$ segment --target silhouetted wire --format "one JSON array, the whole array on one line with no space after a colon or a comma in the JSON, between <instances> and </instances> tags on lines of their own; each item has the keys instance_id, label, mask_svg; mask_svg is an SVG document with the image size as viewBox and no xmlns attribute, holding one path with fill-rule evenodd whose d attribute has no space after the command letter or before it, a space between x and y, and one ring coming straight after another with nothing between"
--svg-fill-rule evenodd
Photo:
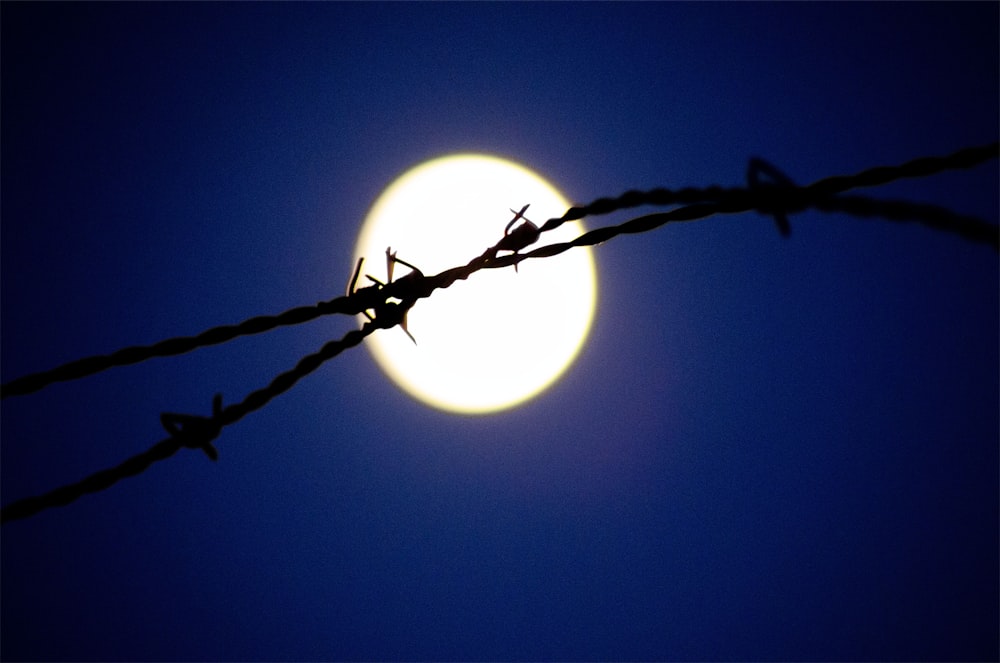
<instances>
[{"instance_id":1,"label":"silhouetted wire","mask_svg":"<svg viewBox=\"0 0 1000 663\"><path fill-rule=\"evenodd\" d=\"M374 309L366 324L301 359L294 368L276 376L268 386L248 394L243 401L223 408L220 395L215 395L211 416L162 413L161 422L171 436L119 465L39 496L23 499L0 509L0 523L27 517L48 508L65 505L86 494L103 490L120 480L141 473L152 464L169 457L184 447L202 449L214 461L218 455L212 443L226 426L259 409L340 352L361 343L369 333L399 325L417 300L485 268L502 268L529 258L553 257L574 247L597 245L619 235L648 232L670 222L697 220L714 215L757 211L773 217L783 236L791 232L786 215L812 208L860 216L921 223L1000 250L1000 229L995 225L930 204L878 200L861 196L837 196L851 188L876 186L907 177L920 177L950 169L967 168L999 155L1000 142L959 151L947 157L926 157L897 166L872 168L851 176L835 176L799 188L774 166L760 159L750 160L747 188L660 189L627 192L616 198L601 198L585 206L571 208L562 217L551 219L541 226L539 233L556 228L564 222L639 206L685 204L673 210L641 216L617 225L595 228L570 241L544 245L526 253L496 254L509 246L502 241L465 265L429 277L415 271L403 279L360 289L346 296L308 307L297 307L279 315L254 317L240 324L213 328L195 336L169 339L153 345L127 348L108 355L87 358L3 384L3 396L30 393L56 381L75 379L115 366L186 351L334 313L355 314Z\"/></svg>"},{"instance_id":2,"label":"silhouetted wire","mask_svg":"<svg viewBox=\"0 0 1000 663\"><path fill-rule=\"evenodd\" d=\"M1000 156L1000 141L962 149L946 156L922 157L894 166L884 166L867 169L853 175L827 177L802 188L789 186L779 187L792 191L798 189L804 197L815 199L844 192L853 188L879 186L901 179L923 177L949 170L970 168ZM600 198L586 205L572 207L562 216L548 220L541 228L542 233L551 230L566 222L644 205L667 205L717 202L728 198L736 189L726 189L721 187L689 188L675 190L661 188L645 191L630 190L615 198ZM751 159L751 168L757 160Z\"/></svg>"},{"instance_id":3,"label":"silhouetted wire","mask_svg":"<svg viewBox=\"0 0 1000 663\"><path fill-rule=\"evenodd\" d=\"M869 217L875 216L895 221L912 221L957 234L970 241L989 245L1000 251L1000 228L974 217L963 216L937 206L898 201L884 201L858 196L819 200L808 206L825 211L847 212L855 216ZM655 213L631 219L619 225L598 228L583 234L571 241L546 245L523 254L506 256L498 259L486 267L502 267L519 262L523 259L549 257L562 253L574 247L597 245L622 234L644 233L662 226L669 222L690 221L721 213L737 213L756 208L755 203L749 206L737 205L735 199L725 204L710 204L692 205L665 212ZM793 211L802 211L803 207L798 207ZM734 209L725 209L731 205L735 205Z\"/></svg>"},{"instance_id":4,"label":"silhouetted wire","mask_svg":"<svg viewBox=\"0 0 1000 663\"><path fill-rule=\"evenodd\" d=\"M220 395L215 396L212 415L208 417L193 415L162 415L161 419L172 436L157 443L146 451L131 457L117 466L97 472L80 481L57 488L45 494L18 500L0 509L0 523L28 517L46 509L66 505L87 494L105 490L119 481L143 472L156 462L169 458L182 448L203 449L213 460L217 457L212 442L221 432L224 427L235 423L250 413L263 407L274 398L288 390L297 382L343 351L360 343L366 336L382 326L377 321L366 323L361 329L349 331L342 339L328 342L317 352L301 359L294 368L275 377L269 385L250 393L243 401L223 408ZM183 420L183 425L175 428L168 427L167 417Z\"/></svg>"},{"instance_id":5,"label":"silhouetted wire","mask_svg":"<svg viewBox=\"0 0 1000 663\"><path fill-rule=\"evenodd\" d=\"M253 317L238 324L214 327L194 336L170 338L151 345L126 347L107 355L92 356L70 362L52 369L20 377L2 385L0 389L0 398L33 393L55 382L74 380L94 374L110 368L138 363L156 357L179 355L198 348L223 343L241 336L262 333L279 327L298 324L310 321L321 316L339 313L356 315L366 308L371 308L376 300L369 301L378 288L360 289L355 297L343 296L311 306L296 307L280 314Z\"/></svg>"},{"instance_id":6,"label":"silhouetted wire","mask_svg":"<svg viewBox=\"0 0 1000 663\"><path fill-rule=\"evenodd\" d=\"M953 232L973 241L996 244L996 229L980 220L961 216L939 207L898 202L882 202L855 198L851 202L831 200L835 195L853 188L877 186L904 178L923 177L951 169L969 168L999 155L1000 143L963 149L944 157L923 157L900 165L871 168L853 175L829 177L799 188L774 166L760 159L750 159L747 188L689 187L675 190L660 188L644 191L631 190L615 198L600 198L586 205L572 207L561 217L550 219L541 226L539 233L552 230L566 222L645 205L657 206L710 204L715 206L668 211L666 217L654 215L663 221L695 220L719 213L734 213L755 210L772 215L780 231L787 236L790 231L786 215L811 207L827 211L840 211L862 216L880 216L894 220L915 220L938 229ZM277 315L257 316L237 324L215 327L193 336L171 338L151 345L128 347L109 354L84 358L44 371L19 377L0 386L0 399L35 392L55 382L74 380L114 367L137 363L156 357L179 355L201 347L223 343L241 336L261 333L283 326L299 324L330 314L355 315L379 305L405 285L389 283L387 289L376 286L359 289L354 293L310 306L300 306ZM498 261L495 246L467 265L425 279L422 297L438 288L447 287L458 278L465 278L478 269L518 264L518 259ZM760 174L770 179L771 183L760 182ZM643 232L633 229L620 232Z\"/></svg>"}]
</instances>

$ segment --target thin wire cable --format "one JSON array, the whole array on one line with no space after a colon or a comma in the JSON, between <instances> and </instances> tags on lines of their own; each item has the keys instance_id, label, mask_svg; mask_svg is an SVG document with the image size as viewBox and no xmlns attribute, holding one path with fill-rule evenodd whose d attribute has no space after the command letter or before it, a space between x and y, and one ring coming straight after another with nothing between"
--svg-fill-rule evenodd
<instances>
[{"instance_id":1,"label":"thin wire cable","mask_svg":"<svg viewBox=\"0 0 1000 663\"><path fill-rule=\"evenodd\" d=\"M784 176L774 184L754 184L753 170L755 163L769 174L777 172L776 168L757 159L751 160L750 186L746 188L727 188L719 187L670 189L660 188L644 191L630 190L615 198L600 198L586 205L572 207L561 217L550 219L539 228L539 234L554 229L566 222L646 205L661 206L715 203L718 207L714 212L702 207L698 215L686 219L704 218L714 213L732 213L755 210L772 215L784 235L788 232L783 220L785 215L811 207L832 211L843 211L864 216L881 216L895 220L917 219L932 227L957 233L973 241L989 242L988 224L930 206L904 207L906 203L880 203L856 201L853 206L828 201L835 195L854 188L878 186L903 178L924 177L947 170L969 168L998 156L1000 141L961 150L946 156L918 158L900 165L871 168L853 175L827 177L804 187L796 187ZM360 289L351 294L313 305L296 307L277 315L258 316L234 325L219 326L193 336L171 338L151 345L126 347L110 354L84 358L47 370L17 378L0 386L0 399L32 393L56 382L74 380L115 367L139 363L155 357L179 355L201 347L223 343L241 336L261 333L283 326L304 323L325 315L338 314L355 315L380 305L404 286L399 282L388 289L373 286ZM457 271L450 270L428 280L429 289L415 287L427 296L435 289L445 287L481 268L505 266L519 261L495 262L499 244ZM679 212L666 220L680 220L686 214Z\"/></svg>"}]
</instances>

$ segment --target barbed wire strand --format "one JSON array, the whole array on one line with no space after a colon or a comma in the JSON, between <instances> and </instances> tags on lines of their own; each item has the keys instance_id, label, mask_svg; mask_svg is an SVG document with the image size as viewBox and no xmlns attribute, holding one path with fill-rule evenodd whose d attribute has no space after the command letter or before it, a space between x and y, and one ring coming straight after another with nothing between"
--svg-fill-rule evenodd
<instances>
[{"instance_id":1,"label":"barbed wire strand","mask_svg":"<svg viewBox=\"0 0 1000 663\"><path fill-rule=\"evenodd\" d=\"M996 144L959 151L949 157L921 158L896 167L879 167L848 177L827 178L799 188L769 163L752 159L749 188L659 189L645 192L631 191L616 198L602 198L588 206L571 208L563 217L548 220L538 231L548 231L567 221L647 204L666 205L682 200L700 202L664 212L650 214L586 232L571 241L545 245L528 252L497 256L499 243L465 265L431 276L411 272L408 278L363 289L312 307L297 307L277 316L258 316L239 324L214 328L196 336L171 339L152 346L135 346L101 357L92 357L25 378L48 379L55 370L78 371L113 361L170 354L178 348L214 344L242 335L306 321L331 313L377 312L360 329L354 330L300 360L294 368L278 375L265 387L250 393L241 402L222 408L221 395L215 397L210 417L164 413L160 420L171 436L116 466L38 496L22 499L0 509L0 523L28 517L48 508L67 505L86 494L101 491L130 476L134 476L185 447L204 450L213 461L218 457L212 442L229 426L266 404L341 352L357 345L377 329L387 329L400 324L417 300L485 268L503 268L531 258L551 257L578 246L594 246L622 234L649 232L669 222L698 220L717 214L757 211L774 217L783 235L790 233L786 214L812 208L866 217L876 216L896 221L915 221L1000 250L1000 229L995 225L933 205L900 201L883 201L861 196L834 196L857 186L876 186L901 177L919 177L948 168L964 168L997 156L1000 145ZM773 183L761 184L756 177L762 172L770 177Z\"/></svg>"},{"instance_id":2,"label":"barbed wire strand","mask_svg":"<svg viewBox=\"0 0 1000 663\"><path fill-rule=\"evenodd\" d=\"M311 306L296 307L280 314L253 317L238 324L214 327L194 336L170 338L151 345L127 347L106 355L98 355L75 360L52 369L24 376L6 383L0 387L0 398L33 393L55 382L75 380L115 367L139 363L152 358L184 354L194 349L223 343L245 335L259 334L283 326L294 325L310 321L321 316L339 313L357 314L375 303L365 301L364 293L359 289L357 297L340 297ZM375 288L365 288L372 291L374 295Z\"/></svg>"},{"instance_id":3,"label":"barbed wire strand","mask_svg":"<svg viewBox=\"0 0 1000 663\"><path fill-rule=\"evenodd\" d=\"M877 216L899 221L911 221L915 213L926 216L919 220L935 227L944 226L972 241L991 245L1000 250L1000 228L987 224L976 218L953 215L944 210L946 218L940 217L941 207L923 210L911 203L895 201L878 201L860 196L850 200L821 202L814 206L820 209L839 211L852 210L852 214L864 216ZM502 257L486 267L504 267L526 259L552 257L575 247L598 245L620 235L649 232L670 222L697 220L720 212L717 206L709 204L682 207L675 210L636 217L616 226L601 227L583 234L571 241L546 245L526 253ZM960 232L950 225L954 221L959 227L969 225Z\"/></svg>"},{"instance_id":4,"label":"barbed wire strand","mask_svg":"<svg viewBox=\"0 0 1000 663\"><path fill-rule=\"evenodd\" d=\"M1000 141L978 146L964 148L949 155L917 158L899 165L873 167L852 175L827 177L804 187L782 187L790 194L797 189L802 192L802 197L816 199L842 193L854 188L881 186L900 179L924 177L948 170L968 169L1000 155ZM721 187L689 188L675 190L660 188L644 191L631 190L613 198L600 198L586 205L569 208L563 216L549 220L539 229L544 232L554 229L566 222L644 205L658 205L689 204L722 201L738 189L725 189Z\"/></svg>"},{"instance_id":5,"label":"barbed wire strand","mask_svg":"<svg viewBox=\"0 0 1000 663\"><path fill-rule=\"evenodd\" d=\"M252 412L260 409L277 396L287 391L297 382L343 351L361 343L365 337L384 325L376 320L365 324L361 329L350 331L340 339L326 343L319 351L301 359L294 368L275 377L270 384L249 394L240 402L222 409L220 396L216 396L213 414L209 418L192 415L172 415L185 421L185 426L168 430L172 436L157 443L146 451L131 457L115 467L99 471L77 482L60 487L44 494L19 500L0 509L0 523L26 518L49 508L67 505L87 494L101 491L126 478L140 474L156 462L167 459L183 448L204 449L214 461L216 456L212 442L225 427L233 424Z\"/></svg>"},{"instance_id":6,"label":"barbed wire strand","mask_svg":"<svg viewBox=\"0 0 1000 663\"><path fill-rule=\"evenodd\" d=\"M828 198L853 188L879 186L899 179L929 176L946 170L969 168L999 155L1000 143L962 149L948 156L924 157L899 165L875 167L853 175L828 177L804 187L796 187L786 178L776 184L754 185L753 170L755 164L773 173L777 169L758 159L751 159L750 186L746 188L690 187L675 190L660 188L644 191L630 190L615 198L600 198L586 205L572 207L561 217L550 219L539 228L539 234L555 229L565 222L646 205L652 206L712 204L719 206L713 213L700 208L697 219L715 213L733 213L755 210L773 215L784 235L783 219L786 214L812 207L829 211L842 211L865 216L877 215L892 219L917 218L932 227L957 233L973 241L990 242L989 225L978 220L958 216L943 208L902 203L876 203L855 199L853 204L831 202ZM87 357L47 370L17 378L0 386L0 399L32 393L56 382L75 380L115 367L139 363L152 358L183 354L198 348L223 343L245 335L259 334L279 327L304 323L325 315L338 314L355 315L379 305L390 293L372 285L347 295L313 305L296 307L277 315L256 316L237 324L214 327L194 336L170 338L150 345L123 348L110 354ZM464 267L506 266L517 262L496 263L496 246ZM451 282L444 278L430 292ZM433 285L436 277L425 277Z\"/></svg>"}]
</instances>

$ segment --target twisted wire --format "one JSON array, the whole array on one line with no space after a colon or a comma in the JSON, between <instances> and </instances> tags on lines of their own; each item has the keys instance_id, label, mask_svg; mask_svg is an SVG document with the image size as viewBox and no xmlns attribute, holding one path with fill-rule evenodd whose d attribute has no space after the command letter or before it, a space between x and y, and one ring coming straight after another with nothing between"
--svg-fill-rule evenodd
<instances>
[{"instance_id":1,"label":"twisted wire","mask_svg":"<svg viewBox=\"0 0 1000 663\"><path fill-rule=\"evenodd\" d=\"M275 377L267 386L252 392L239 402L222 408L221 395L215 397L211 416L162 413L161 422L171 436L116 466L38 496L22 499L0 509L0 523L27 517L49 508L66 505L86 494L103 490L123 479L138 474L185 447L203 450L214 461L218 456L212 443L225 428L265 405L344 350L356 346L377 329L388 329L400 324L416 301L486 268L502 268L530 258L552 257L577 246L594 246L622 234L649 232L669 222L698 220L713 215L757 211L774 218L783 236L791 232L786 215L811 208L927 225L1000 250L1000 227L935 205L837 195L853 188L881 185L905 177L920 177L955 168L967 168L999 155L1000 142L959 151L944 157L925 157L896 166L871 168L851 176L829 177L800 188L768 162L751 160L747 188L717 187L629 191L616 198L602 198L584 206L570 208L564 216L546 221L533 238L568 221L644 205L686 205L672 210L640 216L617 225L596 228L569 241L545 245L521 254L516 248L501 257L499 251L513 248L503 240L466 264L429 277L415 271L406 278L361 289L315 306L296 307L276 316L259 316L237 324L213 328L195 336L168 339L154 345L125 348L109 355L89 357L46 371L19 378L2 386L2 396L30 393L56 381L75 379L113 367L187 351L334 313L356 314L373 310L368 322L302 359L291 369ZM761 173L771 179L769 183L760 182Z\"/></svg>"},{"instance_id":2,"label":"twisted wire","mask_svg":"<svg viewBox=\"0 0 1000 663\"><path fill-rule=\"evenodd\" d=\"M0 523L6 523L10 521L29 517L49 508L67 505L86 494L100 491L110 487L122 479L142 473L153 463L170 457L183 446L177 439L171 437L157 443L146 451L129 458L117 466L99 471L77 482L62 486L42 495L25 498L11 503L0 510Z\"/></svg>"},{"instance_id":3,"label":"twisted wire","mask_svg":"<svg viewBox=\"0 0 1000 663\"><path fill-rule=\"evenodd\" d=\"M813 199L842 193L854 188L878 186L900 179L924 177L948 170L967 169L1000 156L1000 141L964 148L949 155L917 158L899 165L873 167L852 175L827 177L804 187L781 187L785 189L798 189L803 195ZM571 207L563 216L549 219L539 229L544 232L554 229L566 222L645 205L664 206L668 205L718 202L727 198L736 190L714 186L705 188L688 187L680 189L658 188L646 191L629 190L617 197L600 198L586 205Z\"/></svg>"},{"instance_id":4,"label":"twisted wire","mask_svg":"<svg viewBox=\"0 0 1000 663\"><path fill-rule=\"evenodd\" d=\"M601 198L585 206L571 208L563 216L546 221L539 230L544 233L572 220L647 205L664 205L692 203L669 211L637 217L617 225L600 227L587 232L571 241L546 245L525 253L515 253L499 256L494 246L464 266L453 268L410 284L387 284L385 295L427 297L436 289L449 287L454 281L467 278L480 269L515 265L528 258L551 257L576 246L595 246L619 235L647 232L670 222L691 221L719 214L731 214L755 211L774 216L803 211L812 208L829 212L843 212L860 217L879 217L898 222L916 222L935 229L953 233L973 242L988 245L1000 252L1000 227L978 218L958 214L940 206L902 201L885 201L862 196L836 196L855 187L875 186L906 177L919 177L949 169L968 168L1000 155L1000 141L988 145L961 150L946 157L924 157L897 166L872 168L853 175L826 178L800 188L786 180L780 183L738 188L709 187L672 190L663 188L646 191L629 191L616 198Z\"/></svg>"},{"instance_id":5,"label":"twisted wire","mask_svg":"<svg viewBox=\"0 0 1000 663\"><path fill-rule=\"evenodd\" d=\"M377 303L376 286L358 290L353 296L343 296L311 306L298 306L277 315L256 316L234 325L217 326L193 336L171 338L149 345L127 347L106 355L92 356L69 362L55 368L19 377L0 386L0 398L33 393L55 382L75 380L115 367L139 363L152 358L184 354L194 349L223 343L241 336L263 333L279 327L299 324L330 314L357 314Z\"/></svg>"},{"instance_id":6,"label":"twisted wire","mask_svg":"<svg viewBox=\"0 0 1000 663\"><path fill-rule=\"evenodd\" d=\"M881 201L863 197L815 201L813 207L826 211L847 211L860 216L877 216L896 221L917 221L932 227L951 231L971 241L990 245L1000 252L1000 227L994 226L976 218L957 215L942 208L897 201ZM660 227L669 222L690 221L721 213L735 213L748 210L739 207L732 209L723 209L723 205L704 204L688 206L665 212L651 214L631 219L621 224L594 229L570 241L545 245L526 253L503 256L488 264L489 268L508 266L530 258L542 258L555 256L575 247L597 245L623 234L644 233Z\"/></svg>"},{"instance_id":7,"label":"twisted wire","mask_svg":"<svg viewBox=\"0 0 1000 663\"><path fill-rule=\"evenodd\" d=\"M930 176L946 170L965 169L970 168L990 159L997 158L1000 153L1000 141L987 144L965 148L945 156L936 156L920 157L896 166L873 167L851 176L833 176L822 179L806 187L819 195L830 195L843 192L854 188L880 186L897 180Z\"/></svg>"},{"instance_id":8,"label":"twisted wire","mask_svg":"<svg viewBox=\"0 0 1000 663\"><path fill-rule=\"evenodd\" d=\"M997 244L989 224L928 205L855 200L851 203L824 200L853 188L878 186L898 179L929 176L946 170L969 168L999 155L1000 141L988 145L966 148L946 156L918 158L900 165L871 168L852 175L827 177L804 187L796 187L782 175L775 184L755 184L752 171L748 188L690 187L679 189L658 188L646 191L630 190L615 198L600 198L586 205L571 207L563 216L547 220L539 229L540 233L555 229L566 222L646 205L660 206L715 204L717 209L699 207L685 212L673 211L663 222L703 218L714 213L732 213L755 210L773 215L784 235L788 233L785 214L811 207L828 211L845 211L861 216L880 216L894 220L918 219L929 226L957 233L973 241ZM357 314L382 304L398 285L389 284L389 289L373 286L360 289L353 293L311 306L296 307L277 315L256 316L237 324L214 327L194 336L170 338L151 345L126 347L110 354L87 357L47 370L17 378L0 386L0 399L32 393L56 382L79 379L111 368L137 363L156 357L179 355L201 347L223 343L241 336L261 333L283 326L299 324L330 314ZM466 265L440 274L415 287L425 295L485 267L502 267L519 261L497 261L497 245ZM774 179L775 167L755 159L751 161L751 170L756 164Z\"/></svg>"},{"instance_id":9,"label":"twisted wire","mask_svg":"<svg viewBox=\"0 0 1000 663\"><path fill-rule=\"evenodd\" d=\"M157 462L167 459L184 447L208 450L212 442L226 426L232 425L247 415L263 407L273 399L288 390L301 379L316 370L324 363L344 351L361 343L365 337L379 328L385 328L389 321L380 323L376 320L365 324L361 329L353 330L340 339L328 342L318 351L299 360L295 367L275 377L270 384L247 395L241 402L221 409L221 396L216 396L216 405L210 418L193 415L179 415L188 425L174 429L168 428L171 436L154 444L150 449L129 458L117 466L99 471L77 482L62 486L44 494L18 500L0 509L0 523L29 517L47 509L67 505L87 494L105 490L121 480L141 473Z\"/></svg>"},{"instance_id":10,"label":"twisted wire","mask_svg":"<svg viewBox=\"0 0 1000 663\"><path fill-rule=\"evenodd\" d=\"M810 208L868 217L878 216L895 221L914 221L1000 250L1000 228L981 219L958 214L939 206L901 201L885 201L859 196L836 196L855 187L874 186L907 177L920 177L952 169L964 169L1000 156L1000 141L986 145L964 149L943 157L923 157L900 165L871 168L853 175L826 178L802 187L794 186L787 178L776 184L761 184L744 188L727 188L719 187L671 189L659 188L646 191L631 190L615 198L600 198L587 205L571 208L561 217L550 219L539 228L540 233L552 230L566 222L646 205L668 205L691 203L666 212L642 216L615 226L605 226L590 231L569 242L546 245L526 253L498 254L502 241L468 263L431 276L423 275L386 284L378 292L379 297L417 300L430 296L435 290L450 287L456 280L464 280L481 269L515 265L527 258L551 257L577 246L594 246L621 234L647 232L670 222L697 220L717 214L731 214L754 211L774 216L803 211Z\"/></svg>"}]
</instances>

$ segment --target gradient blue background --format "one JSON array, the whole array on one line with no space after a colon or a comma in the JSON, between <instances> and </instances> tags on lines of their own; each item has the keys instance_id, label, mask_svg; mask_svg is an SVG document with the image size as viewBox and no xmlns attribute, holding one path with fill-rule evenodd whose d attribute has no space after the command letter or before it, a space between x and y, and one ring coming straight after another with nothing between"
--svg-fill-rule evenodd
<instances>
[{"instance_id":1,"label":"gradient blue background","mask_svg":"<svg viewBox=\"0 0 1000 663\"><path fill-rule=\"evenodd\" d=\"M995 660L998 656L998 256L993 250L920 227L812 213L794 216L788 241L760 214L721 217L616 239L596 249L600 300L592 336L564 380L517 411L471 418L429 410L396 390L361 347L345 354L221 435L218 464L189 450L99 495L2 527L2 656L5 660L682 659ZM457 151L496 153L539 171L576 202L656 186L742 185L750 156L766 157L799 183L993 141L998 135L998 4L1 4L2 27L2 372L4 381L69 360L333 298L348 281L354 238L370 204L393 178L425 159ZM2 497L5 504L108 467L162 439L160 411L207 413L216 391L233 403L354 325L333 318L98 375L2 403ZM865 193L934 203L997 221L998 170L995 164L893 185Z\"/></svg>"}]
</instances>

